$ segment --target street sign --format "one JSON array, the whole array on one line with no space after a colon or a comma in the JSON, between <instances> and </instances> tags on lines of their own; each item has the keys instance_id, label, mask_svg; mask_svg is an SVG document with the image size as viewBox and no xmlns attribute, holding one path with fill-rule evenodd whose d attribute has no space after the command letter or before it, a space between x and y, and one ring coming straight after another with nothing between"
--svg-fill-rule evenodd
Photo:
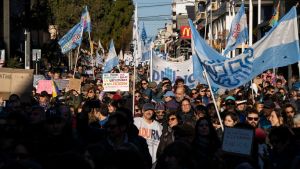
<instances>
[{"instance_id":1,"label":"street sign","mask_svg":"<svg viewBox=\"0 0 300 169\"><path fill-rule=\"evenodd\" d=\"M41 49L32 49L32 61L39 61L41 58Z\"/></svg>"}]
</instances>

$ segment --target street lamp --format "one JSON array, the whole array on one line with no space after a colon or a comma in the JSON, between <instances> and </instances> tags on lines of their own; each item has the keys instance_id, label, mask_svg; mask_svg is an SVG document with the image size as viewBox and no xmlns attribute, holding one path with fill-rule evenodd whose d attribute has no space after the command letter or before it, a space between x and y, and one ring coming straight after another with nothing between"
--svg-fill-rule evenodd
<instances>
[{"instance_id":1,"label":"street lamp","mask_svg":"<svg viewBox=\"0 0 300 169\"><path fill-rule=\"evenodd\" d=\"M24 61L25 69L30 69L30 32L29 32L25 29L24 35L25 39L25 50L24 48L25 59Z\"/></svg>"}]
</instances>

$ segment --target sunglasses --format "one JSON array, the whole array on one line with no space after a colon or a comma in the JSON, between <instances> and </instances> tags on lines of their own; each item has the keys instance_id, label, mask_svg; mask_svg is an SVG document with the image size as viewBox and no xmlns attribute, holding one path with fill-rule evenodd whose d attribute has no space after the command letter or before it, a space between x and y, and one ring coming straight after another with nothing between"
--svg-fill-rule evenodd
<instances>
[{"instance_id":1,"label":"sunglasses","mask_svg":"<svg viewBox=\"0 0 300 169\"><path fill-rule=\"evenodd\" d=\"M193 94L198 94L198 92L194 92L191 94L195 95Z\"/></svg>"},{"instance_id":2,"label":"sunglasses","mask_svg":"<svg viewBox=\"0 0 300 169\"><path fill-rule=\"evenodd\" d=\"M259 118L257 117L248 117L246 118L250 121L254 121L252 120L257 121L258 121Z\"/></svg>"},{"instance_id":3,"label":"sunglasses","mask_svg":"<svg viewBox=\"0 0 300 169\"><path fill-rule=\"evenodd\" d=\"M202 90L204 91L199 91L202 92L206 92L206 90Z\"/></svg>"},{"instance_id":4,"label":"sunglasses","mask_svg":"<svg viewBox=\"0 0 300 169\"><path fill-rule=\"evenodd\" d=\"M170 118L169 121L173 121L178 118L174 117L172 118Z\"/></svg>"}]
</instances>

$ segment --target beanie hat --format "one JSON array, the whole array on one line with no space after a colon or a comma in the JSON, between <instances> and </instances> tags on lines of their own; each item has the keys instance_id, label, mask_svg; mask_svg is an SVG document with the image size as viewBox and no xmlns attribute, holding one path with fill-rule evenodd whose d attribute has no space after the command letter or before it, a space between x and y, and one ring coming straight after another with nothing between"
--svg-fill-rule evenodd
<instances>
[{"instance_id":1,"label":"beanie hat","mask_svg":"<svg viewBox=\"0 0 300 169\"><path fill-rule=\"evenodd\" d=\"M164 103L160 102L158 103L156 103L155 108L155 110L165 110L166 109Z\"/></svg>"}]
</instances>

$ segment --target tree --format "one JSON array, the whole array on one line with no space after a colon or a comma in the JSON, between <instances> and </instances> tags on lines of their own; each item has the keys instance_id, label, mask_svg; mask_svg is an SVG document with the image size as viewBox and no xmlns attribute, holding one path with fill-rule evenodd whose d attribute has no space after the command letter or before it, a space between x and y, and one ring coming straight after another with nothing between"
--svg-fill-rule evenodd
<instances>
[{"instance_id":1,"label":"tree","mask_svg":"<svg viewBox=\"0 0 300 169\"><path fill-rule=\"evenodd\" d=\"M98 42L99 38L106 48L110 40L113 39L115 43L116 50L125 49L129 49L129 44L131 40L131 33L132 27L131 20L133 13L134 8L132 0L118 0L114 1L108 0L47 0L47 3L43 3L49 5L49 10L50 14L46 20L49 24L53 24L58 25L60 37L61 37L77 23L80 21L80 17L84 6L87 5L90 14L92 26L92 30L91 35L93 40ZM85 39L83 43L87 42Z\"/></svg>"}]
</instances>

